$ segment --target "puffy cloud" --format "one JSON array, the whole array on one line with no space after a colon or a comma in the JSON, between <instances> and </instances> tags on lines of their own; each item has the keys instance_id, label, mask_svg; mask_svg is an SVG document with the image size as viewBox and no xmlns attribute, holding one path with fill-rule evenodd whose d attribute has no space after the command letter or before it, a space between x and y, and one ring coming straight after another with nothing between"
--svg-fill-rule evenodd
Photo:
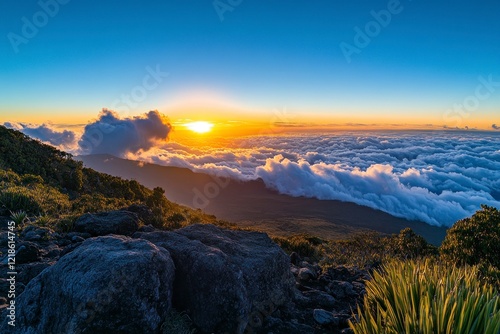
<instances>
[{"instance_id":1,"label":"puffy cloud","mask_svg":"<svg viewBox=\"0 0 500 334\"><path fill-rule=\"evenodd\" d=\"M97 120L86 125L83 134L78 143L82 154L101 154L105 153L119 156L123 156L129 153L136 153L140 151L146 151L166 141L171 128L165 116L161 115L158 111L151 111L141 116L137 116L129 118L120 118L118 114L104 108Z\"/></svg>"},{"instance_id":2,"label":"puffy cloud","mask_svg":"<svg viewBox=\"0 0 500 334\"><path fill-rule=\"evenodd\" d=\"M476 132L459 133L442 131L430 132L376 132L369 134L358 132L329 135L297 135L259 136L237 139L222 146L198 148L184 146L177 143L169 143L146 152L130 155L129 158L143 160L159 164L190 168L195 171L202 171L245 180L261 178L267 186L289 195L348 201L385 211L399 217L426 222L430 224L450 226L457 220L472 215L483 203L500 208L500 138L497 134Z\"/></svg>"},{"instance_id":3,"label":"puffy cloud","mask_svg":"<svg viewBox=\"0 0 500 334\"><path fill-rule=\"evenodd\" d=\"M34 125L22 123L5 122L4 126L20 131L29 136L38 139L42 141L64 149L71 149L75 145L76 141L76 137L74 132L69 130L58 131L57 129L52 129L49 125L45 124L39 125Z\"/></svg>"},{"instance_id":4,"label":"puffy cloud","mask_svg":"<svg viewBox=\"0 0 500 334\"><path fill-rule=\"evenodd\" d=\"M500 130L500 127L495 124L492 124L491 128L492 126L492 129L496 130Z\"/></svg>"}]
</instances>

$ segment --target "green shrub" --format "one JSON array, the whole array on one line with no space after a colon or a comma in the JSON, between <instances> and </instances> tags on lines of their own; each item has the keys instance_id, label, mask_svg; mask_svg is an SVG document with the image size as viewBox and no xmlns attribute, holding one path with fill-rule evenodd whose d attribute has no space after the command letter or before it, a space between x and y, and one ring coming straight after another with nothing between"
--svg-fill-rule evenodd
<instances>
[{"instance_id":1,"label":"green shrub","mask_svg":"<svg viewBox=\"0 0 500 334\"><path fill-rule=\"evenodd\" d=\"M33 184L41 184L44 182L42 177L38 175L28 174L26 174L22 176L21 179L22 184L26 185Z\"/></svg>"},{"instance_id":2,"label":"green shrub","mask_svg":"<svg viewBox=\"0 0 500 334\"><path fill-rule=\"evenodd\" d=\"M302 257L307 257L318 258L320 255L319 247L324 241L316 237L312 237L304 234L287 237L274 237L273 241L277 243L283 250L289 254L295 252Z\"/></svg>"},{"instance_id":3,"label":"green shrub","mask_svg":"<svg viewBox=\"0 0 500 334\"><path fill-rule=\"evenodd\" d=\"M62 193L52 187L41 184L35 184L28 186L13 186L3 189L0 193L0 204L5 209L3 210L15 211L23 210L32 215L49 214L56 214L63 213L69 210L70 204L68 195Z\"/></svg>"},{"instance_id":4,"label":"green shrub","mask_svg":"<svg viewBox=\"0 0 500 334\"><path fill-rule=\"evenodd\" d=\"M500 270L500 211L495 208L483 205L481 210L477 211L472 217L463 219L456 222L453 227L449 229L440 250L442 257L446 260L453 263L473 265L480 264L487 266L491 265Z\"/></svg>"},{"instance_id":5,"label":"green shrub","mask_svg":"<svg viewBox=\"0 0 500 334\"><path fill-rule=\"evenodd\" d=\"M109 198L99 193L93 195L85 194L79 197L72 201L71 206L71 211L74 213L81 213L107 211L112 210L116 210L130 205L132 202L121 198Z\"/></svg>"},{"instance_id":6,"label":"green shrub","mask_svg":"<svg viewBox=\"0 0 500 334\"><path fill-rule=\"evenodd\" d=\"M381 270L376 270L373 275L373 279L366 283L366 293L363 303L363 307L358 306L358 322L349 324L355 334L404 333L415 333L428 334L435 333L452 334L469 333L498 334L500 330L500 298L497 290L492 286L483 283L477 279L478 267L457 267L428 260L392 261L385 264Z\"/></svg>"},{"instance_id":7,"label":"green shrub","mask_svg":"<svg viewBox=\"0 0 500 334\"><path fill-rule=\"evenodd\" d=\"M41 205L37 199L34 193L28 190L27 188L18 186L15 186L4 189L0 192L0 204L2 207L4 212L13 211L24 211L31 214L35 215L39 214L43 211Z\"/></svg>"},{"instance_id":8,"label":"green shrub","mask_svg":"<svg viewBox=\"0 0 500 334\"><path fill-rule=\"evenodd\" d=\"M10 218L15 222L15 226L19 229L22 229L23 225L28 221L28 216L26 212L19 210L21 211L11 212Z\"/></svg>"},{"instance_id":9,"label":"green shrub","mask_svg":"<svg viewBox=\"0 0 500 334\"><path fill-rule=\"evenodd\" d=\"M399 234L387 238L386 243L388 250L393 257L397 257L401 259L414 259L425 256L430 255L437 255L438 251L436 247L428 243L422 236L418 235L410 228L406 228L401 230Z\"/></svg>"},{"instance_id":10,"label":"green shrub","mask_svg":"<svg viewBox=\"0 0 500 334\"><path fill-rule=\"evenodd\" d=\"M74 223L79 216L77 215L67 215L63 217L56 220L55 225L55 230L59 232L65 233L73 231Z\"/></svg>"},{"instance_id":11,"label":"green shrub","mask_svg":"<svg viewBox=\"0 0 500 334\"><path fill-rule=\"evenodd\" d=\"M167 228L170 229L178 229L182 227L184 222L186 222L186 218L180 213L174 213L167 218Z\"/></svg>"},{"instance_id":12,"label":"green shrub","mask_svg":"<svg viewBox=\"0 0 500 334\"><path fill-rule=\"evenodd\" d=\"M354 234L345 240L334 240L322 245L321 252L324 256L319 265L326 267L342 265L364 267L378 266L388 256L387 237L377 232L360 232Z\"/></svg>"}]
</instances>

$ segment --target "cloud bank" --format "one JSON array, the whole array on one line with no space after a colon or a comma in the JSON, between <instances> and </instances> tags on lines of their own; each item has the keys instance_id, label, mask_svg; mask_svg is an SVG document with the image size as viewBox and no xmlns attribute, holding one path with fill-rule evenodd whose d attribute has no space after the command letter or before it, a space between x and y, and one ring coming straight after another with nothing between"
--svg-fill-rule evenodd
<instances>
[{"instance_id":1,"label":"cloud bank","mask_svg":"<svg viewBox=\"0 0 500 334\"><path fill-rule=\"evenodd\" d=\"M21 123L5 122L3 125L8 128L16 129L33 138L39 139L43 142L48 143L61 148L61 149L66 150L74 148L76 141L76 136L73 131L67 130L59 131L46 124L36 125Z\"/></svg>"},{"instance_id":2,"label":"cloud bank","mask_svg":"<svg viewBox=\"0 0 500 334\"><path fill-rule=\"evenodd\" d=\"M352 202L384 211L396 216L440 226L451 226L455 221L470 216L484 204L500 208L500 132L458 131L440 131L344 132L322 135L315 134L299 135L256 136L234 139L210 139L207 146L194 147L166 141L171 129L167 119L155 110L140 116L122 118L108 110L103 110L98 119L85 126L83 134L80 138L71 131L57 131L46 125L37 126L13 123L4 125L20 130L26 134L64 149L70 147L69 152L77 154L106 154L163 165L188 168L194 171L215 174L241 180L263 179L266 186L287 195L311 197L326 200L338 200Z\"/></svg>"},{"instance_id":3,"label":"cloud bank","mask_svg":"<svg viewBox=\"0 0 500 334\"><path fill-rule=\"evenodd\" d=\"M233 141L223 146L198 148L184 146L177 143L169 143L138 154L129 154L128 158L142 160L158 164L189 168L196 171L220 174L244 180L261 178L268 187L288 195L347 201L381 210L399 217L426 222L433 225L450 226L456 221L471 215L484 204L500 208L500 135L493 133L469 132L441 132L346 133L337 135L271 136L252 137Z\"/></svg>"},{"instance_id":4,"label":"cloud bank","mask_svg":"<svg viewBox=\"0 0 500 334\"><path fill-rule=\"evenodd\" d=\"M129 153L137 153L140 151L146 151L166 141L168 135L171 130L171 126L165 116L163 116L157 111L151 111L141 116L136 116L129 118L121 118L115 113L109 110L104 109L97 120L86 125L83 134L78 142L81 154L112 154L116 156L122 156Z\"/></svg>"}]
</instances>

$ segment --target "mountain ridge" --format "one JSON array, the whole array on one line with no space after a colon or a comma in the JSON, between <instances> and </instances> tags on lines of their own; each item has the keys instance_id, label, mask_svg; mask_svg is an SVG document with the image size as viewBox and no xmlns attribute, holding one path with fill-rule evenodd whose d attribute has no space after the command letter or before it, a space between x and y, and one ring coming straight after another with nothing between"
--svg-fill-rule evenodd
<instances>
[{"instance_id":1,"label":"mountain ridge","mask_svg":"<svg viewBox=\"0 0 500 334\"><path fill-rule=\"evenodd\" d=\"M247 181L233 180L226 182L207 174L194 172L186 168L159 165L138 161L124 159L109 155L99 155L75 156L87 166L99 171L129 179L134 179L148 187L159 186L165 189L166 197L179 204L193 207L197 204L207 204L201 208L206 212L244 227L256 228L274 235L288 236L292 234L303 233L322 236L333 239L339 239L359 230L373 230L387 234L398 233L401 229L409 227L433 244L440 244L446 233L446 228L432 226L422 222L412 221L396 217L384 212L352 203L333 200L323 200L301 197L292 197L267 188L262 180Z\"/></svg>"}]
</instances>

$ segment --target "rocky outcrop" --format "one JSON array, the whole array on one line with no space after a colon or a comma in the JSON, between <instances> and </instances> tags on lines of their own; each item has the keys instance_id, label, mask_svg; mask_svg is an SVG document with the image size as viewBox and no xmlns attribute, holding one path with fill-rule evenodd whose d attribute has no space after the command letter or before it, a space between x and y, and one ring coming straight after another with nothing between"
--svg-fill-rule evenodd
<instances>
[{"instance_id":1,"label":"rocky outcrop","mask_svg":"<svg viewBox=\"0 0 500 334\"><path fill-rule=\"evenodd\" d=\"M18 313L16 327L19 333L157 333L171 305L172 290L175 268L169 252L152 244L146 240L132 239L121 236L107 236L88 239L70 253L63 257L54 265L46 269L29 283L16 301Z\"/></svg>"},{"instance_id":2,"label":"rocky outcrop","mask_svg":"<svg viewBox=\"0 0 500 334\"><path fill-rule=\"evenodd\" d=\"M348 322L365 292L364 280L369 279L368 271L347 267L322 268L312 260L293 253L289 257L263 233L229 230L209 225L194 225L170 232L157 230L151 225L141 226L131 238L116 235L92 238L89 230L84 229L79 232L57 233L49 228L29 225L16 238L21 263L17 264L16 291L17 319L16 330L21 333L158 333L170 304L190 318L198 333L316 333L349 334ZM7 294L10 284L6 279L7 232L0 233L0 311L8 306ZM94 214L102 220L97 226L108 221L106 217L116 217L115 211L105 214ZM141 215L140 221L144 222L149 214L140 207L131 207ZM135 227L125 230L114 225L113 230L129 234ZM135 214L123 209L118 215L132 216L135 222ZM93 233L109 233L105 229L98 227Z\"/></svg>"},{"instance_id":3,"label":"rocky outcrop","mask_svg":"<svg viewBox=\"0 0 500 334\"><path fill-rule=\"evenodd\" d=\"M291 271L296 278L297 288L294 294L293 302L279 309L268 318L263 329L262 333L272 332L293 334L306 333L352 334L352 330L348 326L348 322L354 318L352 313L356 308L357 303L360 303L365 293L365 280L369 279L368 271L355 268L348 268L342 266L324 269L316 264L311 264L307 261L302 261L297 254L291 254L294 263L291 267Z\"/></svg>"},{"instance_id":4,"label":"rocky outcrop","mask_svg":"<svg viewBox=\"0 0 500 334\"><path fill-rule=\"evenodd\" d=\"M264 233L226 230L212 225L194 225L172 232L135 233L134 237L146 239L169 250L177 268L174 286L174 303L176 307L187 312L196 326L204 332L231 333L242 333L246 330L262 327L264 318L274 311L276 307L290 302L294 280L291 274L289 257Z\"/></svg>"},{"instance_id":5,"label":"rocky outcrop","mask_svg":"<svg viewBox=\"0 0 500 334\"><path fill-rule=\"evenodd\" d=\"M75 231L88 233L93 236L101 236L110 234L114 234L130 236L139 229L139 219L137 214L132 212L121 210L117 211L113 211L96 213L88 213L81 216L75 221L74 226Z\"/></svg>"}]
</instances>

